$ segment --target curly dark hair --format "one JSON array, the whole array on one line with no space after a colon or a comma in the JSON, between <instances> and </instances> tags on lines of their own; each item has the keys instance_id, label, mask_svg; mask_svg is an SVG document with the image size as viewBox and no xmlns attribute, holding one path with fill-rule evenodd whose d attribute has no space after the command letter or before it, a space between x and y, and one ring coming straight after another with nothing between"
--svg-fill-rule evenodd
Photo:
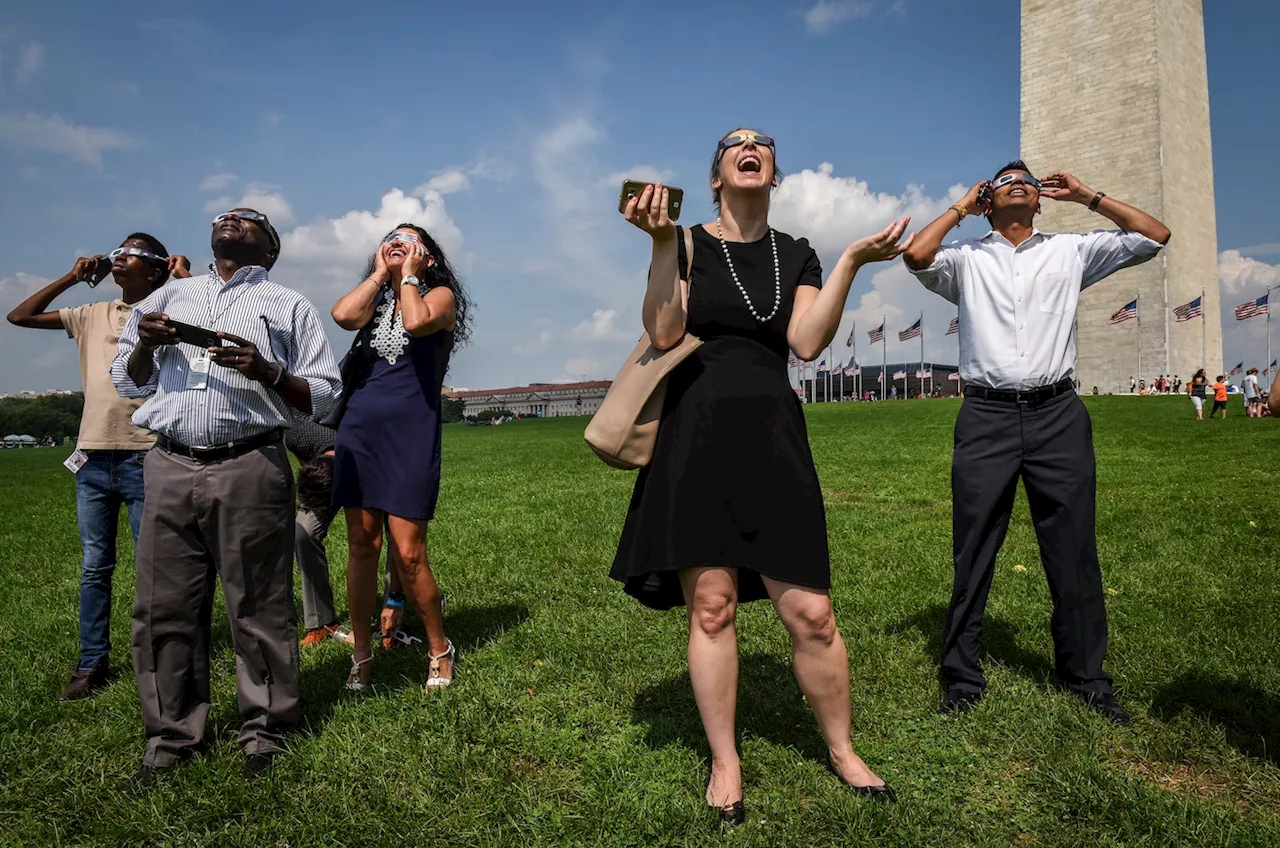
<instances>
[{"instance_id":1,"label":"curly dark hair","mask_svg":"<svg viewBox=\"0 0 1280 848\"><path fill-rule=\"evenodd\" d=\"M1030 175L1032 173L1028 166L1020 158L1009 162L996 171L991 180L992 181L1000 177L1004 173L1012 171L1023 171ZM993 225L992 215L988 214L983 217L985 217L989 225Z\"/></svg>"},{"instance_id":2,"label":"curly dark hair","mask_svg":"<svg viewBox=\"0 0 1280 848\"><path fill-rule=\"evenodd\" d=\"M298 504L302 509L318 513L328 509L331 503L334 465L334 456L322 454L305 463L301 464L297 479L297 490Z\"/></svg>"},{"instance_id":3,"label":"curly dark hair","mask_svg":"<svg viewBox=\"0 0 1280 848\"><path fill-rule=\"evenodd\" d=\"M428 252L435 260L423 273L425 282L431 287L445 286L453 293L455 304L456 323L452 333L451 353L468 342L471 334L470 315L472 304L465 288L456 275L442 249L426 230L412 223L402 223L386 234L402 229L412 229L418 234ZM374 274L378 252L376 248L368 259L362 279L366 280Z\"/></svg>"}]
</instances>

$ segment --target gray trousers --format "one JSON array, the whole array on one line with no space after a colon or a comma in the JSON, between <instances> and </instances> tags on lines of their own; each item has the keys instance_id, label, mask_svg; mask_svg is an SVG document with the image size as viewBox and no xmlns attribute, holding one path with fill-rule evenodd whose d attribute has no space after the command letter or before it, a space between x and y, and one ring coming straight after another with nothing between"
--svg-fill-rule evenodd
<instances>
[{"instance_id":1,"label":"gray trousers","mask_svg":"<svg viewBox=\"0 0 1280 848\"><path fill-rule=\"evenodd\" d=\"M283 445L272 445L223 462L204 464L156 448L149 452L145 465L145 504L137 552L137 586L133 613L132 656L147 736L144 765L166 768L202 744L210 705L209 645L215 578L221 578L236 658L238 703L243 720L239 741L246 755L280 750L284 733L294 725L300 713L299 671L292 587L292 531L294 524L294 491L292 473Z\"/></svg>"},{"instance_id":2,"label":"gray trousers","mask_svg":"<svg viewBox=\"0 0 1280 848\"><path fill-rule=\"evenodd\" d=\"M338 619L329 577L329 566L325 548L327 533L335 515L335 510L330 508L319 512L300 510L297 514L295 529L295 549L301 580L304 626L308 631L337 623Z\"/></svg>"}]
</instances>

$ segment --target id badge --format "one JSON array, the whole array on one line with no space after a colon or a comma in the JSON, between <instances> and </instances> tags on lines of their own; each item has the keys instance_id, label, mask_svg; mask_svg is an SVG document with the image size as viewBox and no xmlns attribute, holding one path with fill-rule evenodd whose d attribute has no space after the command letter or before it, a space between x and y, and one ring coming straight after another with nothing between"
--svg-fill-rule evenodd
<instances>
[{"instance_id":1,"label":"id badge","mask_svg":"<svg viewBox=\"0 0 1280 848\"><path fill-rule=\"evenodd\" d=\"M88 460L88 456L81 450L77 448L62 464L75 475L85 465Z\"/></svg>"},{"instance_id":2,"label":"id badge","mask_svg":"<svg viewBox=\"0 0 1280 848\"><path fill-rule=\"evenodd\" d=\"M208 379L211 361L207 352L203 352L198 357L190 361L186 389L203 390L207 389Z\"/></svg>"}]
</instances>

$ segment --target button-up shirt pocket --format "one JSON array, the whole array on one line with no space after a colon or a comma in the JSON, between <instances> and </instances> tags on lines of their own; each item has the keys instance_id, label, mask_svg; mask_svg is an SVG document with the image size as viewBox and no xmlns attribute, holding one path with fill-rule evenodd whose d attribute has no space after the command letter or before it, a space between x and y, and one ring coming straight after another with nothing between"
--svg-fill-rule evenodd
<instances>
[{"instance_id":1,"label":"button-up shirt pocket","mask_svg":"<svg viewBox=\"0 0 1280 848\"><path fill-rule=\"evenodd\" d=\"M1068 311L1072 306L1072 296L1078 286L1074 284L1069 274L1064 272L1042 272L1035 281L1035 298L1041 312L1053 314L1062 314Z\"/></svg>"}]
</instances>

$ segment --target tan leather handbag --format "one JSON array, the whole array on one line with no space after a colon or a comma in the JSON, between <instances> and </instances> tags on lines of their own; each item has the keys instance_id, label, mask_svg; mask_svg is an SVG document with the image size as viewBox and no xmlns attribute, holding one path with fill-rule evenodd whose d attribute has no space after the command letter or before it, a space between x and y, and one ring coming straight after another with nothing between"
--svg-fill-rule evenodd
<instances>
[{"instance_id":1,"label":"tan leather handbag","mask_svg":"<svg viewBox=\"0 0 1280 848\"><path fill-rule=\"evenodd\" d=\"M652 458L665 399L668 374L702 344L702 340L687 331L678 345L666 350L659 350L652 345L647 333L643 335L615 378L601 405L586 428L584 437L587 443L606 464L619 469L632 470L647 466ZM685 279L690 281L693 255L692 232L684 228L683 233L687 262Z\"/></svg>"}]
</instances>

